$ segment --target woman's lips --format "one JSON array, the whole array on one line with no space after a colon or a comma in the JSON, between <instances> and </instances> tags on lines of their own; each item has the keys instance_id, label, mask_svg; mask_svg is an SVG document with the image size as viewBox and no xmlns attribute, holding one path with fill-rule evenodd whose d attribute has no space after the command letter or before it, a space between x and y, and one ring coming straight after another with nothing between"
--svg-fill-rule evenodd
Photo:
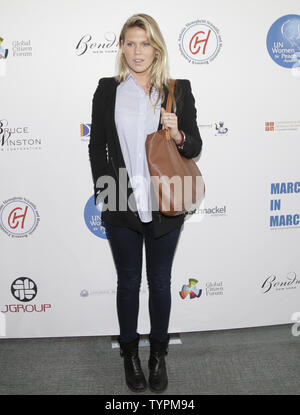
<instances>
[{"instance_id":1,"label":"woman's lips","mask_svg":"<svg viewBox=\"0 0 300 415\"><path fill-rule=\"evenodd\" d=\"M143 60L142 59L136 60L134 58L134 62L135 64L139 64L143 63Z\"/></svg>"}]
</instances>

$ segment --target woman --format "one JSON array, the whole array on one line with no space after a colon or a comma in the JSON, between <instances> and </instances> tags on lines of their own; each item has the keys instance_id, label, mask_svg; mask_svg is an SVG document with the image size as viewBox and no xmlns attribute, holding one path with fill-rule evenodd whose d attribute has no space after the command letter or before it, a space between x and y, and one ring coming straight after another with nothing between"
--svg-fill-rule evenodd
<instances>
[{"instance_id":1,"label":"woman","mask_svg":"<svg viewBox=\"0 0 300 415\"><path fill-rule=\"evenodd\" d=\"M157 23L150 15L138 14L129 18L123 26L119 39L119 73L116 77L101 78L93 98L92 119L89 148L89 154L94 184L95 204L103 203L101 217L109 242L117 273L117 309L120 332L118 339L121 355L124 359L126 383L130 389L137 392L144 391L147 385L138 354L139 335L137 328L142 267L143 242L145 241L147 278L149 291L149 309L151 328L149 336L150 348L149 367L149 386L152 391L160 392L167 388L168 381L165 359L168 349L169 336L168 330L171 301L170 283L172 263L184 218L184 214L176 216L167 216L153 208L154 201L145 148L145 142L147 135L162 128L167 128L180 153L188 158L196 157L201 152L202 142L196 122L195 102L189 80L177 80L175 86L173 112L167 114L165 107L171 80L168 71L168 61L165 43ZM137 176L145 179L142 183L134 181ZM113 179L114 185L110 184L108 178Z\"/></svg>"}]
</instances>

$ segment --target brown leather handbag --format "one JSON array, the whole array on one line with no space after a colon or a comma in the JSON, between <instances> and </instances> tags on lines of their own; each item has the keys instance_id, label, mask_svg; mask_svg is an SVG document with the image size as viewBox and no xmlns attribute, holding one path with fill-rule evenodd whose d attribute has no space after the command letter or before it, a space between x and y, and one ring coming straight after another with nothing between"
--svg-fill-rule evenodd
<instances>
[{"instance_id":1,"label":"brown leather handbag","mask_svg":"<svg viewBox=\"0 0 300 415\"><path fill-rule=\"evenodd\" d=\"M158 204L159 210L164 214L168 216L174 216L187 213L196 209L201 203L204 198L205 192L205 186L202 175L194 160L187 158L180 154L175 142L171 137L168 129L163 129L147 135L145 143L149 170L154 191ZM175 84L175 80L172 80L171 87L171 91L168 95L166 111L171 113L172 99Z\"/></svg>"}]
</instances>

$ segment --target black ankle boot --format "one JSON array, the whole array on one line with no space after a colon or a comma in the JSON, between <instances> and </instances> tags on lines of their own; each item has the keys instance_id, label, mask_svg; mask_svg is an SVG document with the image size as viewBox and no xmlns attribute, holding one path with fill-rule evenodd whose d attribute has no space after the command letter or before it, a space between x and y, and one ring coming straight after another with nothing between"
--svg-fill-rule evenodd
<instances>
[{"instance_id":1,"label":"black ankle boot","mask_svg":"<svg viewBox=\"0 0 300 415\"><path fill-rule=\"evenodd\" d=\"M170 338L168 334L168 339L165 341L160 341L153 339L151 339L149 335L150 349L150 355L148 363L149 371L149 385L150 389L154 392L161 392L167 388L168 382L165 359L165 355L167 355L168 351L168 344Z\"/></svg>"},{"instance_id":2,"label":"black ankle boot","mask_svg":"<svg viewBox=\"0 0 300 415\"><path fill-rule=\"evenodd\" d=\"M127 343L120 341L120 336L118 336L118 341L120 345L120 354L124 359L124 365L126 381L127 385L132 391L137 392L141 392L146 390L147 384L144 374L141 367L140 360L138 354L138 345L140 336L135 340L131 342Z\"/></svg>"}]
</instances>

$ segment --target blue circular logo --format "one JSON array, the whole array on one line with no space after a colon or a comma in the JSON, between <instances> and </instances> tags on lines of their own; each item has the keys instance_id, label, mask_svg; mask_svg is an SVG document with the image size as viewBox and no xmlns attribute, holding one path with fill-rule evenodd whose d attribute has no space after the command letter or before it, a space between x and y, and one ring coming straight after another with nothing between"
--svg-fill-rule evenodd
<instances>
[{"instance_id":1,"label":"blue circular logo","mask_svg":"<svg viewBox=\"0 0 300 415\"><path fill-rule=\"evenodd\" d=\"M102 224L101 215L102 209L101 211L102 203L95 205L94 200L94 195L88 199L88 200L85 206L84 212L84 216L85 222L89 230L95 235L104 239L107 239L105 228Z\"/></svg>"},{"instance_id":2,"label":"blue circular logo","mask_svg":"<svg viewBox=\"0 0 300 415\"><path fill-rule=\"evenodd\" d=\"M300 64L300 15L290 14L292 15L286 15L281 17L273 23L268 32L267 37L267 49L272 59L279 65L286 68L298 67Z\"/></svg>"}]
</instances>

